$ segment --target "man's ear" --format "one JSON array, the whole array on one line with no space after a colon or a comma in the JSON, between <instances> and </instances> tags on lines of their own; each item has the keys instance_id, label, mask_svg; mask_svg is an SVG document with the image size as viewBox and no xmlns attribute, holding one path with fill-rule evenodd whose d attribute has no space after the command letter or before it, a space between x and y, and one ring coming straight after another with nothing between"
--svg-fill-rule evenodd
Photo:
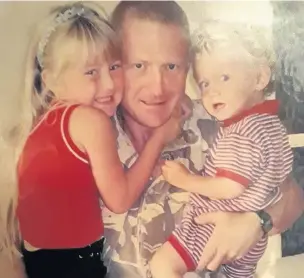
<instances>
[{"instance_id":1,"label":"man's ear","mask_svg":"<svg viewBox=\"0 0 304 278\"><path fill-rule=\"evenodd\" d=\"M259 65L258 72L259 70L258 74L256 88L257 91L261 91L265 89L268 84L269 84L271 76L271 70L269 66L265 64L261 64L263 65Z\"/></svg>"}]
</instances>

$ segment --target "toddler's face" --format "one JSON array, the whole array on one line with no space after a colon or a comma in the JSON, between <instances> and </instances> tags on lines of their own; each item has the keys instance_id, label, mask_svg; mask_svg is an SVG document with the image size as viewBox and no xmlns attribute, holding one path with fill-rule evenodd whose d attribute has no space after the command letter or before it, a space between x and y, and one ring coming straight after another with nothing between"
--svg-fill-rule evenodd
<instances>
[{"instance_id":1,"label":"toddler's face","mask_svg":"<svg viewBox=\"0 0 304 278\"><path fill-rule=\"evenodd\" d=\"M256 89L259 82L259 70L250 58L241 48L236 47L234 48L216 48L208 53L206 51L201 54L198 54L194 63L194 76L200 89L202 102L208 113L221 121L228 119L246 109L251 107L263 99L263 92Z\"/></svg>"}]
</instances>

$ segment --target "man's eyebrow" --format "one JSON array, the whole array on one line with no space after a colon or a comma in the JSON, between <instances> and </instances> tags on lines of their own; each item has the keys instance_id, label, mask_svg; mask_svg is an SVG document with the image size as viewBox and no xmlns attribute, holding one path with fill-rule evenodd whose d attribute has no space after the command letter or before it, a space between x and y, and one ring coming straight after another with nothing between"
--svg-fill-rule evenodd
<instances>
[{"instance_id":1,"label":"man's eyebrow","mask_svg":"<svg viewBox=\"0 0 304 278\"><path fill-rule=\"evenodd\" d=\"M169 58L171 59L166 59L168 60L164 63L169 64L171 63L172 64L177 64L181 65L184 64L188 64L190 63L186 60L181 58Z\"/></svg>"},{"instance_id":2,"label":"man's eyebrow","mask_svg":"<svg viewBox=\"0 0 304 278\"><path fill-rule=\"evenodd\" d=\"M133 58L125 59L128 63L150 63L148 61L143 59L137 58L133 57L135 58L131 57Z\"/></svg>"}]
</instances>

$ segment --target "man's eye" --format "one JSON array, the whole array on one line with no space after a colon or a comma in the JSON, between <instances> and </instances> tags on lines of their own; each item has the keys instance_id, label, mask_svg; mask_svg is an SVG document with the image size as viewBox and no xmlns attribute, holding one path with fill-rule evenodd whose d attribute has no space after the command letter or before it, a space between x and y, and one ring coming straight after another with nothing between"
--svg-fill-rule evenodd
<instances>
[{"instance_id":1,"label":"man's eye","mask_svg":"<svg viewBox=\"0 0 304 278\"><path fill-rule=\"evenodd\" d=\"M134 64L134 67L138 69L142 69L143 68L143 64L141 63L138 63Z\"/></svg>"},{"instance_id":2,"label":"man's eye","mask_svg":"<svg viewBox=\"0 0 304 278\"><path fill-rule=\"evenodd\" d=\"M168 64L167 66L169 70L173 70L177 68L177 65L172 63Z\"/></svg>"},{"instance_id":3,"label":"man's eye","mask_svg":"<svg viewBox=\"0 0 304 278\"><path fill-rule=\"evenodd\" d=\"M225 82L229 80L231 78L227 75L225 74L221 76L221 81L224 81Z\"/></svg>"}]
</instances>

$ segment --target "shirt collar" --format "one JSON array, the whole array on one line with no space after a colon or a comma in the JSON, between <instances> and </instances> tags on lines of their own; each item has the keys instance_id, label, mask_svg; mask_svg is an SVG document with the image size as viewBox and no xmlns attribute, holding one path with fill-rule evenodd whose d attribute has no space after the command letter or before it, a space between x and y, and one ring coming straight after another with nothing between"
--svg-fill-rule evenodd
<instances>
[{"instance_id":1,"label":"shirt collar","mask_svg":"<svg viewBox=\"0 0 304 278\"><path fill-rule=\"evenodd\" d=\"M227 127L233 124L238 122L248 116L256 114L263 114L276 115L278 112L279 106L279 102L276 100L267 100L254 106L248 109L243 111L236 115L230 118L223 121L222 120L222 125L223 127Z\"/></svg>"}]
</instances>

